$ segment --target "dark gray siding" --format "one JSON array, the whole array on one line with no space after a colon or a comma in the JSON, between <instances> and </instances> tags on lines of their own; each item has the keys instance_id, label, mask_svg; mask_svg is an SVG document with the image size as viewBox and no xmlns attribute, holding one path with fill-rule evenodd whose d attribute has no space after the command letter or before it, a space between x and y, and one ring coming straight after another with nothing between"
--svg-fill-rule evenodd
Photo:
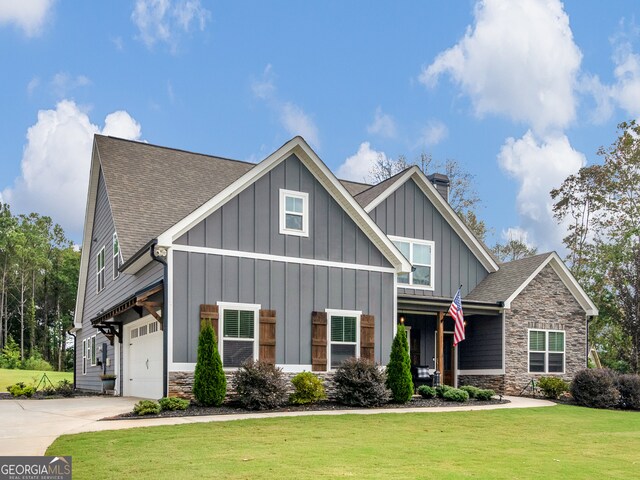
<instances>
[{"instance_id":1,"label":"dark gray siding","mask_svg":"<svg viewBox=\"0 0 640 480\"><path fill-rule=\"evenodd\" d=\"M329 308L338 309L359 310L366 314L374 315L376 336L375 355L378 362L387 363L393 334L393 274L319 266L174 251L173 288L174 309L173 314L173 361L179 363L186 362L195 363L196 359L199 328L199 310L201 303L214 304L219 301L258 304L264 309L276 310L276 362L282 364L311 364L311 313Z\"/></svg>"},{"instance_id":2,"label":"dark gray siding","mask_svg":"<svg viewBox=\"0 0 640 480\"><path fill-rule=\"evenodd\" d=\"M296 156L292 155L268 173L178 239L177 244L263 253L284 256L378 266L392 267L387 260ZM279 192L281 188L308 193L310 206L309 237L300 237L279 234Z\"/></svg>"},{"instance_id":3,"label":"dark gray siding","mask_svg":"<svg viewBox=\"0 0 640 480\"><path fill-rule=\"evenodd\" d=\"M107 342L108 348L108 356L111 360L111 366L107 369L108 373L113 373L114 363L114 350L105 337L91 326L90 320L96 316L100 311L107 310L146 286L162 278L163 274L162 266L156 262L151 263L135 275L120 274L116 280L113 279L112 237L115 230L105 183L101 172L99 176L93 231L93 240L90 246L87 281L84 299L84 305L82 323L82 330L78 331L76 359L77 371L76 380L78 388L90 390L101 390L101 383L99 376L102 372L102 367L94 367L88 366L86 375L82 375L82 340L97 334L96 340L97 346ZM105 287L100 293L96 293L96 255L104 245L105 249Z\"/></svg>"},{"instance_id":4,"label":"dark gray siding","mask_svg":"<svg viewBox=\"0 0 640 480\"><path fill-rule=\"evenodd\" d=\"M463 298L489 273L432 204L413 180L409 180L369 213L380 228L388 235L435 241L435 275L434 290L425 290L406 288L398 288L398 294L420 295L430 297L453 297L461 283L463 285L462 294Z\"/></svg>"},{"instance_id":5,"label":"dark gray siding","mask_svg":"<svg viewBox=\"0 0 640 480\"><path fill-rule=\"evenodd\" d=\"M474 316L466 317L467 323L465 330L465 340L459 344L459 360L458 369L463 370L488 369L498 369L502 368L502 315L494 316Z\"/></svg>"}]
</instances>

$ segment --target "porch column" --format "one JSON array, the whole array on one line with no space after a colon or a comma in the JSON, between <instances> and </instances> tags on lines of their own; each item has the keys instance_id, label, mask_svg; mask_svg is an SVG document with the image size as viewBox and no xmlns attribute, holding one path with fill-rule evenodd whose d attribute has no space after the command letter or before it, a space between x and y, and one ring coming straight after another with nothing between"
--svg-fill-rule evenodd
<instances>
[{"instance_id":1,"label":"porch column","mask_svg":"<svg viewBox=\"0 0 640 480\"><path fill-rule=\"evenodd\" d=\"M445 312L438 312L437 317L437 358L436 367L440 374L440 377L442 384L444 379L444 322Z\"/></svg>"}]
</instances>

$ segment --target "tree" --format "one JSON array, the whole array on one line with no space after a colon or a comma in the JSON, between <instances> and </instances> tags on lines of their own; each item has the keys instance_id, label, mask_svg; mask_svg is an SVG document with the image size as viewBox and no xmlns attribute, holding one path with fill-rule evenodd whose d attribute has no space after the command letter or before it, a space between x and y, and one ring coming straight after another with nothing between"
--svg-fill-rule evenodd
<instances>
[{"instance_id":1,"label":"tree","mask_svg":"<svg viewBox=\"0 0 640 480\"><path fill-rule=\"evenodd\" d=\"M217 347L216 336L211 324L205 322L199 336L199 341L197 355L197 361L194 376L193 392L197 401L203 405L208 406L220 406L224 400L226 393L226 378L223 370L222 363Z\"/></svg>"},{"instance_id":2,"label":"tree","mask_svg":"<svg viewBox=\"0 0 640 480\"><path fill-rule=\"evenodd\" d=\"M498 257L501 262L507 262L524 258L536 255L537 251L537 248L528 246L522 239L512 237L503 244L497 243L492 249L493 253Z\"/></svg>"},{"instance_id":3,"label":"tree","mask_svg":"<svg viewBox=\"0 0 640 480\"><path fill-rule=\"evenodd\" d=\"M387 378L386 385L391 391L393 400L400 403L405 403L412 399L414 388L411 373L411 365L406 330L404 324L399 324L398 328L392 344L389 362L386 369Z\"/></svg>"}]
</instances>

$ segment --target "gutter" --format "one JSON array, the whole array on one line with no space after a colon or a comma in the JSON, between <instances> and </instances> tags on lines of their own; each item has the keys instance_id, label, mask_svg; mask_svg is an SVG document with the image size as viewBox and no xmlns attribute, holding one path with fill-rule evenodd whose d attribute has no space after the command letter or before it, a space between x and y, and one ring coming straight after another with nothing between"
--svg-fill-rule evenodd
<instances>
[{"instance_id":1,"label":"gutter","mask_svg":"<svg viewBox=\"0 0 640 480\"><path fill-rule=\"evenodd\" d=\"M157 262L163 265L163 300L162 311L163 343L163 397L168 396L168 323L166 320L168 317L167 303L168 268L168 264L166 260L156 254L156 247L159 240L155 239L150 243L149 252L152 260Z\"/></svg>"}]
</instances>

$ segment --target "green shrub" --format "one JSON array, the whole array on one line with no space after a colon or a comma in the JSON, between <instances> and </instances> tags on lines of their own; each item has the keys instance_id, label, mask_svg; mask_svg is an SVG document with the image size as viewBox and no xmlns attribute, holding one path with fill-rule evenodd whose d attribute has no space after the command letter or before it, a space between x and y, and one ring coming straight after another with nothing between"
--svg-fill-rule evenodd
<instances>
[{"instance_id":1,"label":"green shrub","mask_svg":"<svg viewBox=\"0 0 640 480\"><path fill-rule=\"evenodd\" d=\"M57 392L54 386L50 385L45 385L40 391L40 393L46 397L53 396L57 394Z\"/></svg>"},{"instance_id":2,"label":"green shrub","mask_svg":"<svg viewBox=\"0 0 640 480\"><path fill-rule=\"evenodd\" d=\"M163 411L168 411L185 410L190 406L190 401L188 400L176 397L164 397L157 401Z\"/></svg>"},{"instance_id":3,"label":"green shrub","mask_svg":"<svg viewBox=\"0 0 640 480\"><path fill-rule=\"evenodd\" d=\"M436 396L436 389L433 387L425 385L423 385L418 388L418 392L422 397L423 398L428 399L437 397Z\"/></svg>"},{"instance_id":4,"label":"green shrub","mask_svg":"<svg viewBox=\"0 0 640 480\"><path fill-rule=\"evenodd\" d=\"M442 384L435 388L437 397L442 399L443 397L444 399L444 393L449 390L453 388L453 387L446 385Z\"/></svg>"},{"instance_id":5,"label":"green shrub","mask_svg":"<svg viewBox=\"0 0 640 480\"><path fill-rule=\"evenodd\" d=\"M223 370L222 363L217 346L216 336L211 324L205 323L202 328L199 337L196 368L195 367L194 378L193 393L196 400L201 404L207 406L220 406L224 400L226 393L226 378Z\"/></svg>"},{"instance_id":6,"label":"green shrub","mask_svg":"<svg viewBox=\"0 0 640 480\"><path fill-rule=\"evenodd\" d=\"M290 403L300 405L316 402L326 398L325 389L323 383L323 381L314 374L310 372L302 372L294 376L291 381L295 389L294 393L290 395L289 399Z\"/></svg>"},{"instance_id":7,"label":"green shrub","mask_svg":"<svg viewBox=\"0 0 640 480\"><path fill-rule=\"evenodd\" d=\"M467 392L469 396L469 398L476 398L477 393L478 393L481 389L477 387L469 385L465 385L458 388Z\"/></svg>"},{"instance_id":8,"label":"green shrub","mask_svg":"<svg viewBox=\"0 0 640 480\"><path fill-rule=\"evenodd\" d=\"M557 399L565 392L569 390L569 384L561 378L557 377L541 377L538 381L538 386L542 391L545 397L552 399Z\"/></svg>"},{"instance_id":9,"label":"green shrub","mask_svg":"<svg viewBox=\"0 0 640 480\"><path fill-rule=\"evenodd\" d=\"M624 374L617 377L617 388L620 394L620 398L618 406L625 409L633 409L640 410L640 375Z\"/></svg>"},{"instance_id":10,"label":"green shrub","mask_svg":"<svg viewBox=\"0 0 640 480\"><path fill-rule=\"evenodd\" d=\"M578 405L594 408L610 408L615 406L619 403L620 395L615 384L615 374L609 370L601 369L585 369L578 372L572 381L570 390L573 397Z\"/></svg>"},{"instance_id":11,"label":"green shrub","mask_svg":"<svg viewBox=\"0 0 640 480\"><path fill-rule=\"evenodd\" d=\"M466 391L455 388L450 388L444 392L443 396L444 400L449 401L461 402L465 402L469 400L469 395Z\"/></svg>"},{"instance_id":12,"label":"green shrub","mask_svg":"<svg viewBox=\"0 0 640 480\"><path fill-rule=\"evenodd\" d=\"M18 397L23 396L30 398L34 395L36 391L35 387L31 385L27 385L23 382L18 382L18 383L11 385L7 387L8 392L14 397Z\"/></svg>"},{"instance_id":13,"label":"green shrub","mask_svg":"<svg viewBox=\"0 0 640 480\"><path fill-rule=\"evenodd\" d=\"M14 341L12 336L9 335L7 339L7 343L0 353L0 368L11 369L16 369L20 368L21 364L20 355L20 349L18 344Z\"/></svg>"},{"instance_id":14,"label":"green shrub","mask_svg":"<svg viewBox=\"0 0 640 480\"><path fill-rule=\"evenodd\" d=\"M54 370L53 369L50 363L43 359L39 352L33 352L30 356L22 362L21 368L25 370L50 371Z\"/></svg>"},{"instance_id":15,"label":"green shrub","mask_svg":"<svg viewBox=\"0 0 640 480\"><path fill-rule=\"evenodd\" d=\"M412 399L414 388L411 373L411 364L408 349L408 344L406 330L404 325L400 324L398 328L391 347L390 360L386 368L386 386L391 392L391 396L394 401L400 403L405 403Z\"/></svg>"},{"instance_id":16,"label":"green shrub","mask_svg":"<svg viewBox=\"0 0 640 480\"><path fill-rule=\"evenodd\" d=\"M479 389L475 394L475 398L480 401L488 401L492 399L492 397L496 395L495 391L490 389Z\"/></svg>"},{"instance_id":17,"label":"green shrub","mask_svg":"<svg viewBox=\"0 0 640 480\"><path fill-rule=\"evenodd\" d=\"M351 406L370 407L385 404L389 399L390 393L385 386L385 375L374 363L363 359L349 358L343 362L334 375L334 380L336 387L336 400L340 403Z\"/></svg>"},{"instance_id":18,"label":"green shrub","mask_svg":"<svg viewBox=\"0 0 640 480\"><path fill-rule=\"evenodd\" d=\"M286 381L281 369L277 368L271 364L259 361L254 362L248 361L233 374L232 381L235 390L238 396L238 400L243 407L252 410L260 410L276 408L281 406L287 402L287 388Z\"/></svg>"},{"instance_id":19,"label":"green shrub","mask_svg":"<svg viewBox=\"0 0 640 480\"><path fill-rule=\"evenodd\" d=\"M73 396L74 390L73 383L66 379L62 379L64 380L59 381L56 387L56 393L64 397L69 397Z\"/></svg>"},{"instance_id":20,"label":"green shrub","mask_svg":"<svg viewBox=\"0 0 640 480\"><path fill-rule=\"evenodd\" d=\"M160 405L156 402L151 400L141 400L136 403L133 409L133 413L134 413L140 416L147 415L156 414L160 413L161 409Z\"/></svg>"}]
</instances>

